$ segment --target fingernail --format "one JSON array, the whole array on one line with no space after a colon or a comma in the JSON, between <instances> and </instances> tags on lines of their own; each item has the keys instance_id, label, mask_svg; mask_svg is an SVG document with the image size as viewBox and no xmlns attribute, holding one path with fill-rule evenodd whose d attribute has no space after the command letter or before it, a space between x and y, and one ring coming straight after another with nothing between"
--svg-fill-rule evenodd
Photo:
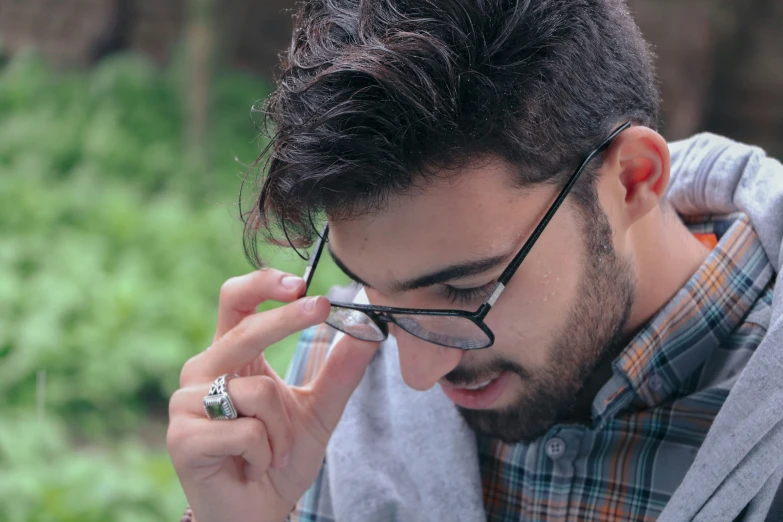
<instances>
[{"instance_id":1,"label":"fingernail","mask_svg":"<svg viewBox=\"0 0 783 522\"><path fill-rule=\"evenodd\" d=\"M303 282L302 278L294 276L287 276L282 279L282 285L286 288L291 289L295 288Z\"/></svg>"},{"instance_id":2,"label":"fingernail","mask_svg":"<svg viewBox=\"0 0 783 522\"><path fill-rule=\"evenodd\" d=\"M281 459L280 464L280 469L283 469L287 467L289 463L290 459L290 453L288 453Z\"/></svg>"},{"instance_id":3,"label":"fingernail","mask_svg":"<svg viewBox=\"0 0 783 522\"><path fill-rule=\"evenodd\" d=\"M318 296L314 296L316 297L311 297L306 300L305 299L304 307L305 311L311 312L310 311L314 310L316 304L318 299Z\"/></svg>"}]
</instances>

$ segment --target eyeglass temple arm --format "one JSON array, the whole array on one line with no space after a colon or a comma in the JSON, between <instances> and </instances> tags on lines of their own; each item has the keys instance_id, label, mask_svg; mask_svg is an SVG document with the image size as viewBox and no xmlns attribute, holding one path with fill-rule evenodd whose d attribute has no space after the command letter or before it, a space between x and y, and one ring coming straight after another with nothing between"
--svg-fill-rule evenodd
<instances>
[{"instance_id":1,"label":"eyeglass temple arm","mask_svg":"<svg viewBox=\"0 0 783 522\"><path fill-rule=\"evenodd\" d=\"M631 126L630 120L618 128L600 145L590 153L570 178L524 245L501 275L495 288L479 312L480 316L485 316L504 290L505 286L524 260L555 214L582 173L593 158L601 152L623 131ZM328 233L329 228L328 223L324 226L313 254L308 262L303 278L305 282L305 291L303 295L307 294L311 282L314 269L320 258Z\"/></svg>"},{"instance_id":2,"label":"eyeglass temple arm","mask_svg":"<svg viewBox=\"0 0 783 522\"><path fill-rule=\"evenodd\" d=\"M631 126L630 120L618 128L601 144L590 153L570 178L533 232L521 249L501 275L492 293L479 311L480 318L485 316L500 296L511 278L524 260L567 196L582 173L595 156L602 152L620 133Z\"/></svg>"},{"instance_id":3,"label":"eyeglass temple arm","mask_svg":"<svg viewBox=\"0 0 783 522\"><path fill-rule=\"evenodd\" d=\"M313 277L314 269L320 259L328 233L329 227L327 223L324 227L315 247L314 251L309 260L303 276L305 283L305 290L302 296L307 295L307 293Z\"/></svg>"}]
</instances>

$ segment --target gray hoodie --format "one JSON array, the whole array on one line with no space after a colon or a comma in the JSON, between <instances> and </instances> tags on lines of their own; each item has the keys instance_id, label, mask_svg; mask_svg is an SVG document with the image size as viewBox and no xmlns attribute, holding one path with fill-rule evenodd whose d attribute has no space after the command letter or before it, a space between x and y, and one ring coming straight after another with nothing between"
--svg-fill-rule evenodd
<instances>
[{"instance_id":1,"label":"gray hoodie","mask_svg":"<svg viewBox=\"0 0 783 522\"><path fill-rule=\"evenodd\" d=\"M338 521L479 521L485 519L475 438L437 386L426 392L413 391L402 382L395 341L391 338L382 346L348 405L327 449L327 463L319 490L324 502ZM783 519L768 513L783 476L783 284L778 277L768 331L726 399L692 465L660 517L660 522L729 522L739 519L748 522ZM667 196L680 214L726 214L739 211L746 213L776 273L783 269L783 164L766 157L762 150L709 134L702 134L685 141L669 144L672 155L672 180ZM361 292L356 301L367 301Z\"/></svg>"},{"instance_id":2,"label":"gray hoodie","mask_svg":"<svg viewBox=\"0 0 783 522\"><path fill-rule=\"evenodd\" d=\"M743 520L749 522L763 521L783 478L783 277L778 277L767 334L740 376L716 418L694 462L659 519L663 522L676 522L688 520L711 522L734 520L747 505ZM681 214L717 214L740 211L747 214L772 265L779 275L783 266L783 165L765 156L762 150L707 133L671 146L673 171L677 172L669 190L669 199Z\"/></svg>"}]
</instances>

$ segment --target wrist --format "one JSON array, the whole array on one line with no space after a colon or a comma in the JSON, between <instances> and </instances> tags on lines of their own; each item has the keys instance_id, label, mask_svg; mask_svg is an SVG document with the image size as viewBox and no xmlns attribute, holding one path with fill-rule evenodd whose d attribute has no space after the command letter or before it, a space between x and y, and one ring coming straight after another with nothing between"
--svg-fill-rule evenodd
<instances>
[{"instance_id":1,"label":"wrist","mask_svg":"<svg viewBox=\"0 0 783 522\"><path fill-rule=\"evenodd\" d=\"M190 506L188 505L185 510L181 518L180 517L180 522L198 522ZM290 522L290 513L281 521L282 522ZM291 512L294 511L292 507Z\"/></svg>"}]
</instances>

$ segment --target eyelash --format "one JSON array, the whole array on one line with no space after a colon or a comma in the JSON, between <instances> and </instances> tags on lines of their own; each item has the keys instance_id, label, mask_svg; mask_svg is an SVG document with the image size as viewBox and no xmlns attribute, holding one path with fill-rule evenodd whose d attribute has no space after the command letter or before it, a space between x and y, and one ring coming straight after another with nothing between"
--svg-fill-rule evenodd
<instances>
[{"instance_id":1,"label":"eyelash","mask_svg":"<svg viewBox=\"0 0 783 522\"><path fill-rule=\"evenodd\" d=\"M444 288L444 297L455 304L470 304L475 303L486 298L489 292L494 288L495 282L491 282L478 287L461 289L445 285Z\"/></svg>"}]
</instances>

